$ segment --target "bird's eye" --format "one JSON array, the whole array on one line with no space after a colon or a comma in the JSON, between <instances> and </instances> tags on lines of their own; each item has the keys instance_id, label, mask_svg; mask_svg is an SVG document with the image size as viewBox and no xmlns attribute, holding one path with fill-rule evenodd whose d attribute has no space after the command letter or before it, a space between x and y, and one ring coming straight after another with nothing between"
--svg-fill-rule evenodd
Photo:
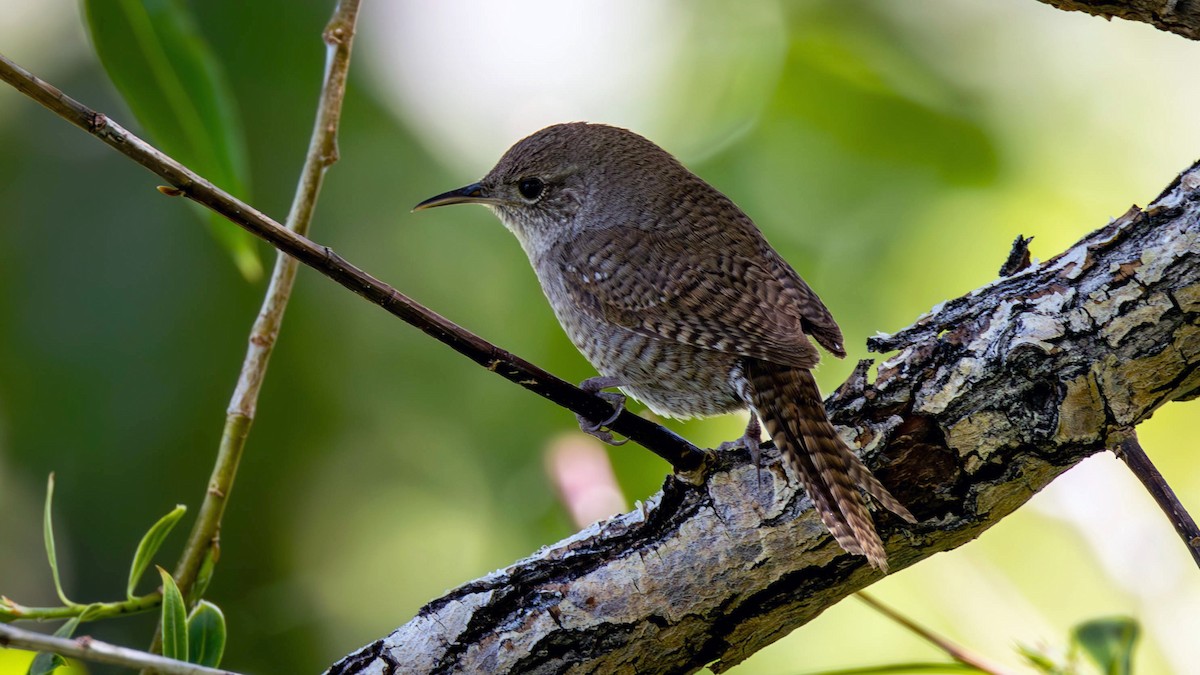
<instances>
[{"instance_id":1,"label":"bird's eye","mask_svg":"<svg viewBox=\"0 0 1200 675\"><path fill-rule=\"evenodd\" d=\"M531 201L539 198L542 194L545 188L543 181L535 177L523 178L518 184L518 190L523 197Z\"/></svg>"}]
</instances>

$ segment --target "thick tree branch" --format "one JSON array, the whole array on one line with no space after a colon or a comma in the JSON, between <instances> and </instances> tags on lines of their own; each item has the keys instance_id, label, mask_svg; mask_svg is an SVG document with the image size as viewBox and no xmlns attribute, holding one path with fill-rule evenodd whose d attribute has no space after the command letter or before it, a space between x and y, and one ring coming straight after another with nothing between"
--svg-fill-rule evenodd
<instances>
[{"instance_id":1,"label":"thick tree branch","mask_svg":"<svg viewBox=\"0 0 1200 675\"><path fill-rule=\"evenodd\" d=\"M592 419L605 419L613 412L610 404L602 398L586 392L453 323L339 257L333 250L288 230L253 207L238 200L106 117L82 104L0 55L0 79L166 180L178 192L207 207L300 261L495 373L574 412ZM706 459L705 453L667 429L625 410L607 427L631 439L671 463L679 471L698 469Z\"/></svg>"},{"instance_id":2,"label":"thick tree branch","mask_svg":"<svg viewBox=\"0 0 1200 675\"><path fill-rule=\"evenodd\" d=\"M1109 19L1115 17L1149 24L1163 31L1174 33L1193 40L1200 40L1200 4L1192 0L1040 0L1045 3L1066 11L1079 11Z\"/></svg>"},{"instance_id":3,"label":"thick tree branch","mask_svg":"<svg viewBox=\"0 0 1200 675\"><path fill-rule=\"evenodd\" d=\"M883 481L924 523L908 529L881 513L879 523L895 570L975 538L1080 459L1118 443L1159 405L1200 396L1200 170L1193 166L1145 211L1134 209L1063 254L941 306L898 335L871 341L877 351L902 350L880 365L877 381L868 384L864 367L829 402L830 409ZM412 622L336 664L332 672L553 671L691 671L711 662L721 672L880 577L859 559L834 545L802 493L795 492L772 455L764 490L744 453L703 458L693 445L646 421L626 413L611 426L691 472L690 481L669 478L662 492L636 511L598 524L507 569L462 586L430 604ZM606 412L607 403L476 337L225 193L102 116L0 57L0 78L161 176L176 188L506 378L591 418Z\"/></svg>"},{"instance_id":4,"label":"thick tree branch","mask_svg":"<svg viewBox=\"0 0 1200 675\"><path fill-rule=\"evenodd\" d=\"M909 528L883 512L876 517L894 570L966 543L1008 515L1057 476L1091 454L1116 446L1163 403L1200 396L1200 164L1180 176L1147 210L1133 209L1056 257L941 305L898 334L869 341L874 351L900 351L879 365L877 380L868 383L864 364L829 402L830 413L887 487L923 521ZM881 576L859 557L845 554L832 540L804 495L792 489L774 455L768 457L769 488L762 489L746 456L729 453L715 459L700 485L668 477L662 491L634 512L606 520L507 568L461 586L427 605L409 623L333 665L330 673L561 672L692 672L706 665L721 673Z\"/></svg>"}]
</instances>

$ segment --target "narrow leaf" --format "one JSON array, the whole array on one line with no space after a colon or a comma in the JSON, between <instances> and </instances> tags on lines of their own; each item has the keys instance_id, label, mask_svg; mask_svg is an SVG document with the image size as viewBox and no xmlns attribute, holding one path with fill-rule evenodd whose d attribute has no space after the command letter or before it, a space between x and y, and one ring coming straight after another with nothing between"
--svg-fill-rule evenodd
<instances>
[{"instance_id":1,"label":"narrow leaf","mask_svg":"<svg viewBox=\"0 0 1200 675\"><path fill-rule=\"evenodd\" d=\"M132 563L127 586L127 598L133 599L136 586L169 533L186 512L186 507L178 504L173 510L158 520L145 534L139 543Z\"/></svg>"},{"instance_id":2,"label":"narrow leaf","mask_svg":"<svg viewBox=\"0 0 1200 675\"><path fill-rule=\"evenodd\" d=\"M46 675L55 671L58 667L67 665L66 659L59 654L44 652L38 652L29 666L28 675Z\"/></svg>"},{"instance_id":3,"label":"narrow leaf","mask_svg":"<svg viewBox=\"0 0 1200 675\"><path fill-rule=\"evenodd\" d=\"M57 561L52 519L52 504L54 488L54 473L49 474L44 511L44 541L48 560L56 590L59 598L64 605L71 606L75 604L67 598L62 587Z\"/></svg>"},{"instance_id":4,"label":"narrow leaf","mask_svg":"<svg viewBox=\"0 0 1200 675\"><path fill-rule=\"evenodd\" d=\"M1132 671L1132 656L1139 633L1139 626L1135 619L1127 617L1113 617L1088 621L1077 626L1074 630L1073 639L1098 666L1104 675L1130 675Z\"/></svg>"},{"instance_id":5,"label":"narrow leaf","mask_svg":"<svg viewBox=\"0 0 1200 675\"><path fill-rule=\"evenodd\" d=\"M226 641L226 626L223 614L216 605L207 601L200 601L187 620L189 653L187 660L192 663L214 668L218 666L222 657Z\"/></svg>"},{"instance_id":6,"label":"narrow leaf","mask_svg":"<svg viewBox=\"0 0 1200 675\"><path fill-rule=\"evenodd\" d=\"M219 543L213 542L206 551L197 574L196 580L193 584L187 600L189 604L194 604L202 598L207 590L209 583L211 582L217 560L219 557Z\"/></svg>"},{"instance_id":7,"label":"narrow leaf","mask_svg":"<svg viewBox=\"0 0 1200 675\"><path fill-rule=\"evenodd\" d=\"M184 601L178 587L169 573L161 567L157 567L162 578L163 590L163 602L161 610L162 644L162 654L167 657L179 660L186 660L188 656L188 631Z\"/></svg>"},{"instance_id":8,"label":"narrow leaf","mask_svg":"<svg viewBox=\"0 0 1200 675\"><path fill-rule=\"evenodd\" d=\"M202 37L184 3L179 0L83 0L91 39L105 70L149 136L163 150L235 196L245 197L248 174L244 136L232 93L220 64ZM196 206L196 212L210 221L215 238L227 249L244 276L255 280L263 270L252 237L232 224Z\"/></svg>"},{"instance_id":9,"label":"narrow leaf","mask_svg":"<svg viewBox=\"0 0 1200 675\"><path fill-rule=\"evenodd\" d=\"M29 675L45 675L66 664L66 659L57 654L41 652L35 656L28 670ZM54 632L54 636L66 638L72 637L80 622L80 617L72 617Z\"/></svg>"}]
</instances>

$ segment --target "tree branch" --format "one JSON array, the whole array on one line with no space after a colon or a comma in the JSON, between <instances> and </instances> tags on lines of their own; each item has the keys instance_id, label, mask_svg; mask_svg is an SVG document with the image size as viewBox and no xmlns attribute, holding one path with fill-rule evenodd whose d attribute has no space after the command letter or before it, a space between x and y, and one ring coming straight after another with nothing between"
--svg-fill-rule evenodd
<instances>
[{"instance_id":1,"label":"tree branch","mask_svg":"<svg viewBox=\"0 0 1200 675\"><path fill-rule=\"evenodd\" d=\"M612 412L612 406L602 398L586 392L453 323L339 257L333 250L288 230L253 207L238 200L106 117L82 104L0 55L0 79L166 180L175 190L212 210L293 257L495 373L578 414L594 419L606 419ZM608 427L657 454L679 471L692 471L703 466L707 455L690 443L664 427L624 410Z\"/></svg>"},{"instance_id":2,"label":"tree branch","mask_svg":"<svg viewBox=\"0 0 1200 675\"><path fill-rule=\"evenodd\" d=\"M944 304L898 335L871 340L874 350L903 350L880 365L877 381L868 384L864 368L828 402L834 421L844 425L884 483L924 521L906 528L882 513L879 525L896 570L975 538L1080 459L1117 443L1161 404L1200 396L1200 168L1192 167L1144 212L1136 208L1058 257ZM408 625L340 661L331 672L519 671L556 669L690 671L709 663L722 672L880 576L856 557L846 554L833 543L804 496L792 488L773 453L768 453L769 490L761 489L745 453L706 456L681 438L636 416L625 414L610 426L665 457L696 480L667 479L662 492L636 511L598 524L505 570L467 584L428 605ZM0 57L0 78L160 175L177 189L506 378L591 418L605 413L608 404L467 332L220 190L107 119Z\"/></svg>"},{"instance_id":3,"label":"tree branch","mask_svg":"<svg viewBox=\"0 0 1200 675\"><path fill-rule=\"evenodd\" d=\"M1200 567L1200 530L1192 517L1180 501L1173 490L1142 448L1136 434L1130 434L1114 452L1122 459L1147 490L1170 521L1196 563Z\"/></svg>"},{"instance_id":4,"label":"tree branch","mask_svg":"<svg viewBox=\"0 0 1200 675\"><path fill-rule=\"evenodd\" d=\"M294 284L298 264L295 259L279 252L260 311L251 329L241 370L228 407L216 458L196 520L172 576L190 605L203 594L207 580L198 578L207 558L214 565L217 557L220 526L255 415L258 397ZM338 160L337 136L360 0L339 0L322 36L327 46L326 66L312 135L292 205L287 216L286 228L301 235L307 234L326 170ZM161 647L161 620L156 627L150 650L157 653Z\"/></svg>"},{"instance_id":5,"label":"tree branch","mask_svg":"<svg viewBox=\"0 0 1200 675\"><path fill-rule=\"evenodd\" d=\"M884 512L876 517L894 570L973 540L1081 459L1120 443L1160 405L1200 394L1200 163L1183 174L1145 211L1134 208L1056 257L944 303L901 332L868 341L873 351L900 351L880 364L875 382L868 382L864 363L827 404L832 416L885 485L922 520L910 528ZM764 468L772 485L762 490L746 454L726 453L716 458L699 485L668 477L662 491L633 512L600 522L505 569L463 585L427 605L410 622L334 664L329 673L564 672L692 672L706 665L721 673L881 576L859 557L844 553L833 541L803 493L792 488L772 451Z\"/></svg>"},{"instance_id":6,"label":"tree branch","mask_svg":"<svg viewBox=\"0 0 1200 675\"><path fill-rule=\"evenodd\" d=\"M1200 4L1187 0L1040 0L1045 3L1066 11L1079 11L1109 19L1116 17L1149 24L1160 30L1173 33L1194 40L1200 40Z\"/></svg>"},{"instance_id":7,"label":"tree branch","mask_svg":"<svg viewBox=\"0 0 1200 675\"><path fill-rule=\"evenodd\" d=\"M250 332L247 349L237 383L229 405L216 461L197 519L173 576L185 597L189 596L204 558L215 544L220 524L254 417L258 396L294 283L297 265L295 259L279 253L262 306ZM328 47L326 69L312 137L294 199L286 224L287 229L302 235L308 231L325 172L337 159L336 139L359 4L358 0L340 0L323 36Z\"/></svg>"},{"instance_id":8,"label":"tree branch","mask_svg":"<svg viewBox=\"0 0 1200 675\"><path fill-rule=\"evenodd\" d=\"M1009 671L983 657L920 625L865 592L860 591L854 595L876 611L898 624L948 655L960 664L967 666L987 675L1006 675Z\"/></svg>"},{"instance_id":9,"label":"tree branch","mask_svg":"<svg viewBox=\"0 0 1200 675\"><path fill-rule=\"evenodd\" d=\"M110 644L84 636L72 639L46 635L0 624L0 646L54 653L91 662L112 664L167 675L238 675L232 671L216 669Z\"/></svg>"}]
</instances>

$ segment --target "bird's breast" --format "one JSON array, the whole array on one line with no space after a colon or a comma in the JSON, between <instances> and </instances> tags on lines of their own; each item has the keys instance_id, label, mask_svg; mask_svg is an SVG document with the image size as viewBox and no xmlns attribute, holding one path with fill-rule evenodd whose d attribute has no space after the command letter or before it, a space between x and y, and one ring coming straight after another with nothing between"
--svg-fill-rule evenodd
<instances>
[{"instance_id":1,"label":"bird's breast","mask_svg":"<svg viewBox=\"0 0 1200 675\"><path fill-rule=\"evenodd\" d=\"M623 391L646 405L657 414L681 418L716 415L741 410L746 406L731 383L731 377L741 358L727 353L703 349L634 331L597 317L592 312L576 305L559 280L539 275L546 295L558 320L572 342L599 373L624 381Z\"/></svg>"}]
</instances>

